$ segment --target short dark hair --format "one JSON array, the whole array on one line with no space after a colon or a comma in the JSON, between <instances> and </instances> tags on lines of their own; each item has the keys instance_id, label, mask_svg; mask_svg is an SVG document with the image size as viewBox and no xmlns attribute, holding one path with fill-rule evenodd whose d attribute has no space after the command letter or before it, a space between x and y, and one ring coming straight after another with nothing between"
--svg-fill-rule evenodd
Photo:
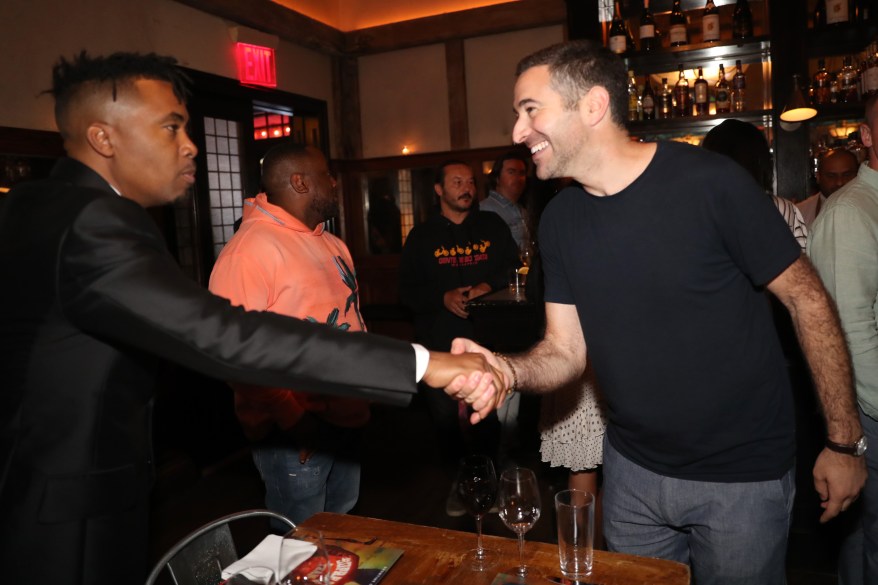
<instances>
[{"instance_id":1,"label":"short dark hair","mask_svg":"<svg viewBox=\"0 0 878 585\"><path fill-rule=\"evenodd\" d=\"M853 162L855 167L859 165L859 161L854 153L842 147L838 147L836 148L828 149L819 154L817 161L818 165L818 171L825 161L832 157L839 155L846 156Z\"/></svg>"},{"instance_id":2,"label":"short dark hair","mask_svg":"<svg viewBox=\"0 0 878 585\"><path fill-rule=\"evenodd\" d=\"M715 152L728 156L749 172L761 187L770 195L773 191L773 174L772 157L769 145L764 133L751 123L735 119L727 119L709 131L702 141L702 147Z\"/></svg>"},{"instance_id":3,"label":"short dark hair","mask_svg":"<svg viewBox=\"0 0 878 585\"><path fill-rule=\"evenodd\" d=\"M517 160L523 162L526 169L528 163L526 154L522 151L513 150L505 153L495 160L489 175L489 189L493 190L496 189L498 179L503 168L505 162L509 160Z\"/></svg>"},{"instance_id":4,"label":"short dark hair","mask_svg":"<svg viewBox=\"0 0 878 585\"><path fill-rule=\"evenodd\" d=\"M266 153L261 162L261 168L262 186L268 197L269 201L273 200L275 189L279 181L286 182L289 175L287 171L290 165L294 167L299 167L304 159L310 155L307 146L290 141L286 141L274 146Z\"/></svg>"},{"instance_id":5,"label":"short dark hair","mask_svg":"<svg viewBox=\"0 0 878 585\"><path fill-rule=\"evenodd\" d=\"M116 101L118 87L132 82L137 79L147 79L165 81L171 84L174 94L183 103L188 98L190 78L177 65L177 60L169 56L160 56L154 53L145 54L125 52L118 52L107 56L91 57L84 50L69 60L61 56L52 71L52 88L46 91L55 98L55 114L56 122L63 135L66 127L66 121L71 103L84 89L109 83L112 89L112 99Z\"/></svg>"},{"instance_id":6,"label":"short dark hair","mask_svg":"<svg viewBox=\"0 0 878 585\"><path fill-rule=\"evenodd\" d=\"M612 120L623 128L627 122L627 72L623 60L600 43L590 40L577 40L549 46L526 57L519 62L516 71L517 78L529 69L538 66L548 66L552 87L563 97L565 108L570 109L575 108L580 99L594 86L604 87L609 94Z\"/></svg>"},{"instance_id":7,"label":"short dark hair","mask_svg":"<svg viewBox=\"0 0 878 585\"><path fill-rule=\"evenodd\" d=\"M454 159L450 159L441 163L437 168L435 174L435 184L440 185L444 185L445 171L448 166L457 165L461 165L465 166L469 168L469 164L463 161Z\"/></svg>"}]
</instances>

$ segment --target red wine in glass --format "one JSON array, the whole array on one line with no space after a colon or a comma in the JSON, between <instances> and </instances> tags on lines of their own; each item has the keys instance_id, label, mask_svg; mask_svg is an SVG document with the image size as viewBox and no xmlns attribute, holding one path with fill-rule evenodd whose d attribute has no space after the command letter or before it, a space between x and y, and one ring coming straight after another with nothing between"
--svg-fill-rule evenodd
<instances>
[{"instance_id":1,"label":"red wine in glass","mask_svg":"<svg viewBox=\"0 0 878 585\"><path fill-rule=\"evenodd\" d=\"M489 457L480 455L473 455L462 458L458 474L458 495L465 509L475 517L477 530L477 548L470 551L467 556L473 569L479 571L483 571L495 564L498 556L496 552L484 548L482 544L482 518L491 508L495 501L497 493L497 478L492 461Z\"/></svg>"}]
</instances>

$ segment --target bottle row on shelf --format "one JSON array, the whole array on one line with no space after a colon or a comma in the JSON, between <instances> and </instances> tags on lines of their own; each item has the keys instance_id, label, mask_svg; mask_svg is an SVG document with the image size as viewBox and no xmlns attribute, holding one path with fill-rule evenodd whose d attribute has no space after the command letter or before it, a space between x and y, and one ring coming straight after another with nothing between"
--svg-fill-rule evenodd
<instances>
[{"instance_id":1,"label":"bottle row on shelf","mask_svg":"<svg viewBox=\"0 0 878 585\"><path fill-rule=\"evenodd\" d=\"M811 103L817 106L824 106L832 104L856 104L862 102L878 90L878 42L872 42L864 52L858 55L846 55L842 57L842 64L839 70L828 70L825 57L817 60L817 71L813 74L808 91Z\"/></svg>"},{"instance_id":2,"label":"bottle row on shelf","mask_svg":"<svg viewBox=\"0 0 878 585\"><path fill-rule=\"evenodd\" d=\"M711 84L705 77L701 65L697 69L698 73L694 82L690 85L683 64L679 65L678 78L673 87L669 86L667 77L661 77L661 87L654 89L650 75L646 76L642 88L638 85L633 70L629 70L628 87L628 120L633 121L703 116L746 111L746 78L740 60L737 59L731 81L727 78L723 63L719 65L716 81Z\"/></svg>"},{"instance_id":3,"label":"bottle row on shelf","mask_svg":"<svg viewBox=\"0 0 878 585\"><path fill-rule=\"evenodd\" d=\"M828 27L858 22L865 22L878 17L878 2L874 0L818 0L812 14L811 27L818 30Z\"/></svg>"},{"instance_id":4,"label":"bottle row on shelf","mask_svg":"<svg viewBox=\"0 0 878 585\"><path fill-rule=\"evenodd\" d=\"M668 23L668 28L666 36L658 27L655 16L649 7L649 0L643 0L643 8L636 27L638 33L638 43L636 43L630 27L630 20L623 18L619 0L615 0L614 14L607 37L607 47L616 54L626 54L638 51L647 53L661 50L665 44L669 47L683 47L691 43L689 24L692 17L699 17L701 22L701 42L705 43L720 42L725 35L721 20L721 14L713 0L706 0L705 7L701 10L684 12L681 8L680 0L674 0ZM748 0L737 0L732 16L730 39L746 39L753 36L753 17ZM666 44L661 40L667 36Z\"/></svg>"}]
</instances>

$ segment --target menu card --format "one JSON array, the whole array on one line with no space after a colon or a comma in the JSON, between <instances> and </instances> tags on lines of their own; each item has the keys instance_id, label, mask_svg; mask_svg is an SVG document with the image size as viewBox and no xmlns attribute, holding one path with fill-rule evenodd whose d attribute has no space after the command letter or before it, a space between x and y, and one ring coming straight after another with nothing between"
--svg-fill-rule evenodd
<instances>
[{"instance_id":1,"label":"menu card","mask_svg":"<svg viewBox=\"0 0 878 585\"><path fill-rule=\"evenodd\" d=\"M403 549L388 548L375 544L350 543L346 542L341 546L327 544L326 548L331 566L331 585L374 585L380 582L383 577L392 566L403 554ZM312 557L301 564L292 571L291 575L306 576L314 572L321 572L323 560L317 556Z\"/></svg>"}]
</instances>

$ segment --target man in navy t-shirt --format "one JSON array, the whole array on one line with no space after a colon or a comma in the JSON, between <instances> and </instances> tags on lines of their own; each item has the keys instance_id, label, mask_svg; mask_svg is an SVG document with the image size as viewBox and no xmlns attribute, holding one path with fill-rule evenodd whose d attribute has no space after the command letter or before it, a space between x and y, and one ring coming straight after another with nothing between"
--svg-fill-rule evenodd
<instances>
[{"instance_id":1,"label":"man in navy t-shirt","mask_svg":"<svg viewBox=\"0 0 878 585\"><path fill-rule=\"evenodd\" d=\"M686 144L632 142L625 127L626 72L622 61L597 43L580 41L548 47L519 63L513 103L517 118L512 139L529 147L540 179L571 177L583 187L568 187L556 196L543 214L539 232L545 275L546 337L524 355L493 357L510 385L538 393L552 391L583 373L587 350L607 403L609 424L605 446L604 531L609 550L689 562L696 584L783 583L786 543L794 492L794 426L791 390L764 288L775 294L790 311L810 366L827 421L828 441L814 468L815 484L824 502L823 522L847 508L858 496L867 475L861 457L846 452L863 437L854 402L850 360L832 302L776 209L749 175L728 158ZM479 349L472 341L456 340L453 351Z\"/></svg>"}]
</instances>

